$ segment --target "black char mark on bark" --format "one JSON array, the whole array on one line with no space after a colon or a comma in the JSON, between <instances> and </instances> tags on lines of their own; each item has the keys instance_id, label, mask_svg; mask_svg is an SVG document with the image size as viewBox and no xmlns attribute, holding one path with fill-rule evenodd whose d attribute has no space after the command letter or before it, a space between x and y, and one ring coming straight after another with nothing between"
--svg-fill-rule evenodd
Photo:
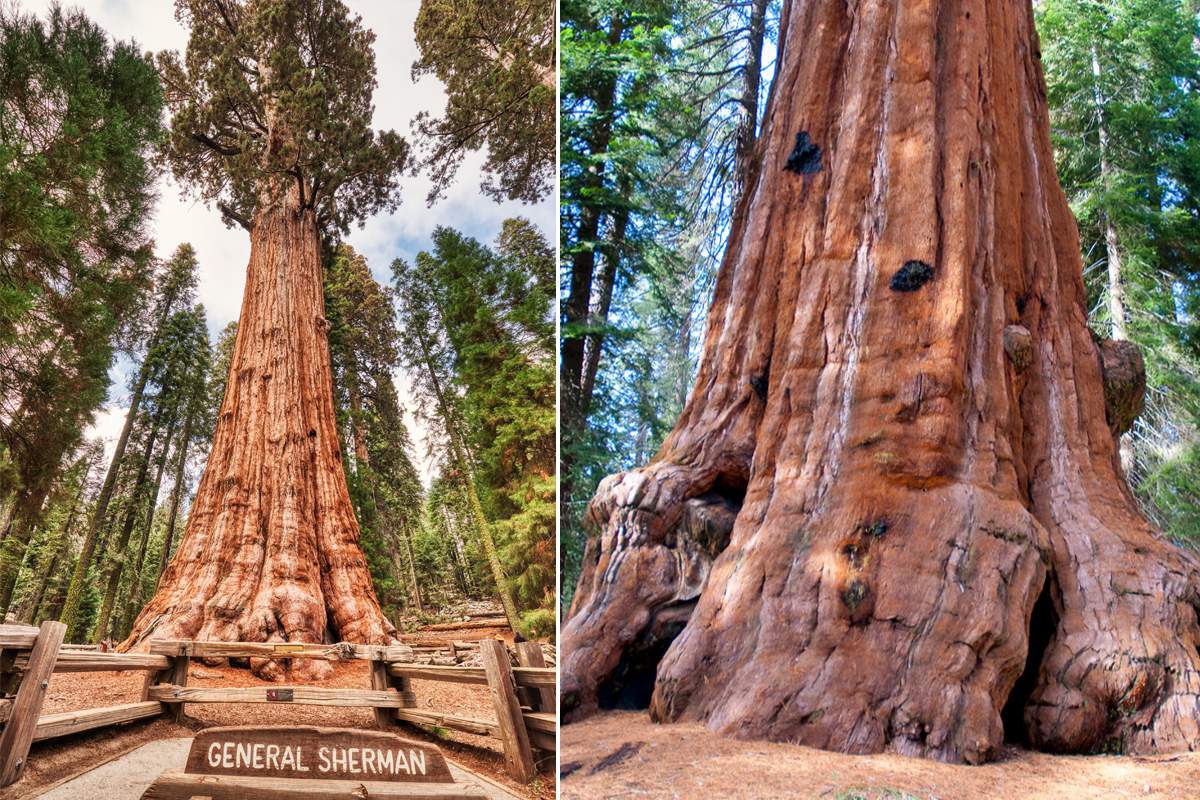
<instances>
[{"instance_id":1,"label":"black char mark on bark","mask_svg":"<svg viewBox=\"0 0 1200 800\"><path fill-rule=\"evenodd\" d=\"M751 376L749 380L749 384L761 401L766 402L768 393L769 379L769 369L758 374Z\"/></svg>"},{"instance_id":2,"label":"black char mark on bark","mask_svg":"<svg viewBox=\"0 0 1200 800\"><path fill-rule=\"evenodd\" d=\"M886 519L880 518L873 521L861 523L860 529L863 533L876 538L881 538L886 534L890 526L889 522Z\"/></svg>"},{"instance_id":3,"label":"black char mark on bark","mask_svg":"<svg viewBox=\"0 0 1200 800\"><path fill-rule=\"evenodd\" d=\"M892 276L890 283L890 288L895 291L902 292L912 292L920 288L933 277L933 269L929 264L918 260L909 260Z\"/></svg>"},{"instance_id":4,"label":"black char mark on bark","mask_svg":"<svg viewBox=\"0 0 1200 800\"><path fill-rule=\"evenodd\" d=\"M800 131L796 136L795 145L785 164L785 169L803 176L815 174L821 170L821 159L822 153L820 147L811 141L807 131Z\"/></svg>"}]
</instances>

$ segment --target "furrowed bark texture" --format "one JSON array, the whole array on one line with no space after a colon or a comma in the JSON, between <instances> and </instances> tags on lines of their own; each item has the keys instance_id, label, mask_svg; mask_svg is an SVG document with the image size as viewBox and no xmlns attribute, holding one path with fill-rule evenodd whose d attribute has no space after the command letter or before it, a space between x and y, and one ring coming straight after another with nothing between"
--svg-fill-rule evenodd
<instances>
[{"instance_id":1,"label":"furrowed bark texture","mask_svg":"<svg viewBox=\"0 0 1200 800\"><path fill-rule=\"evenodd\" d=\"M1106 409L1101 347L1088 332L1077 229L1055 175L1038 47L1029 3L962 0L851 2L813 0L784 6L783 51L758 150L760 166L742 199L718 282L698 379L680 421L650 465L603 481L588 513L594 536L563 635L563 706L573 717L619 701L643 669L657 670L650 713L658 720L703 719L713 730L853 752L894 752L977 763L993 756L1008 734L1048 750L1145 752L1200 747L1199 575L1195 559L1168 543L1143 519L1123 479Z\"/></svg>"},{"instance_id":2,"label":"furrowed bark texture","mask_svg":"<svg viewBox=\"0 0 1200 800\"><path fill-rule=\"evenodd\" d=\"M387 643L395 639L395 629L384 616L375 597L345 481L334 413L317 228L311 210L298 210L294 191L281 203L264 206L255 216L246 286L228 382L210 453L177 553L164 572L156 595L140 614L124 647L131 647L152 638L319 642L337 639L365 643ZM255 660L251 666L264 677L283 677L282 664ZM323 662L297 661L291 668L317 674L329 670Z\"/></svg>"}]
</instances>

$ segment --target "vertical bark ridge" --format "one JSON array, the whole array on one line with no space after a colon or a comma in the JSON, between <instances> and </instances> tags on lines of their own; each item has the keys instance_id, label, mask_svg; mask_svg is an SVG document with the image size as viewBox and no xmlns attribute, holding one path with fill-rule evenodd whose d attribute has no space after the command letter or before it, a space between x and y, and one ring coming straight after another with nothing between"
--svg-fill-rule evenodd
<instances>
[{"instance_id":1,"label":"vertical bark ridge","mask_svg":"<svg viewBox=\"0 0 1200 800\"><path fill-rule=\"evenodd\" d=\"M650 466L604 480L588 514L595 532L564 634L564 708L577 716L595 707L625 655L661 643L663 615L676 608L691 612L659 664L651 713L658 720L696 719L729 734L790 740L853 752L891 751L974 763L992 757L1004 739L1001 711L1027 660L1031 614L1051 571L1056 625L1023 717L1035 745L1067 750L1197 747L1196 569L1192 560L1163 541L1139 515L1121 476L1105 414L1098 352L1087 330L1077 232L1054 173L1036 39L1029 5L963 0L790 4L783 55L764 124L757 177L742 199L716 291L697 385L676 428ZM695 547L694 503L738 475L746 490L726 545L714 552ZM1005 356L1004 330L1019 323L1033 333L1033 363L1026 368ZM786 169L801 131L820 149L818 172ZM762 398L752 383L770 365Z\"/></svg>"}]
</instances>

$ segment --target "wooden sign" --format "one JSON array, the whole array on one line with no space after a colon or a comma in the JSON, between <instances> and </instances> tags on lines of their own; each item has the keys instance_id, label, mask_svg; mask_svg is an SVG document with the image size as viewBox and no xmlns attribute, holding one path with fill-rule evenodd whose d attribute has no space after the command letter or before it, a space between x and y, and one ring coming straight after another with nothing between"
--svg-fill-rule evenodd
<instances>
[{"instance_id":1,"label":"wooden sign","mask_svg":"<svg viewBox=\"0 0 1200 800\"><path fill-rule=\"evenodd\" d=\"M445 759L435 746L403 738L393 733L335 728L266 726L262 727L219 727L202 730L193 741L185 769L188 774L237 776L283 779L301 779L385 782L454 783Z\"/></svg>"}]
</instances>

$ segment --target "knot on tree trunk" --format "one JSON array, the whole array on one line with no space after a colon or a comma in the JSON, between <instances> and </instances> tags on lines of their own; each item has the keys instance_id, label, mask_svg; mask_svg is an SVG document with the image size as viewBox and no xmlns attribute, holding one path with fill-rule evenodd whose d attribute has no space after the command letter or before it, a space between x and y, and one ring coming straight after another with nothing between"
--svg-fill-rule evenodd
<instances>
[{"instance_id":1,"label":"knot on tree trunk","mask_svg":"<svg viewBox=\"0 0 1200 800\"><path fill-rule=\"evenodd\" d=\"M710 561L720 554L728 543L740 506L735 500L715 492L708 492L698 497L690 499L684 503L679 528L679 543L687 549L697 548L707 556Z\"/></svg>"},{"instance_id":2,"label":"knot on tree trunk","mask_svg":"<svg viewBox=\"0 0 1200 800\"><path fill-rule=\"evenodd\" d=\"M1132 428L1134 422L1143 410L1146 384L1144 362L1138 346L1129 340L1105 340L1099 342L1104 389L1106 415L1109 427L1115 436L1119 436Z\"/></svg>"},{"instance_id":3,"label":"knot on tree trunk","mask_svg":"<svg viewBox=\"0 0 1200 800\"><path fill-rule=\"evenodd\" d=\"M1032 336L1028 329L1021 325L1013 324L1005 327L1003 334L1003 345L1006 353L1016 372L1021 373L1027 368L1032 359Z\"/></svg>"}]
</instances>

